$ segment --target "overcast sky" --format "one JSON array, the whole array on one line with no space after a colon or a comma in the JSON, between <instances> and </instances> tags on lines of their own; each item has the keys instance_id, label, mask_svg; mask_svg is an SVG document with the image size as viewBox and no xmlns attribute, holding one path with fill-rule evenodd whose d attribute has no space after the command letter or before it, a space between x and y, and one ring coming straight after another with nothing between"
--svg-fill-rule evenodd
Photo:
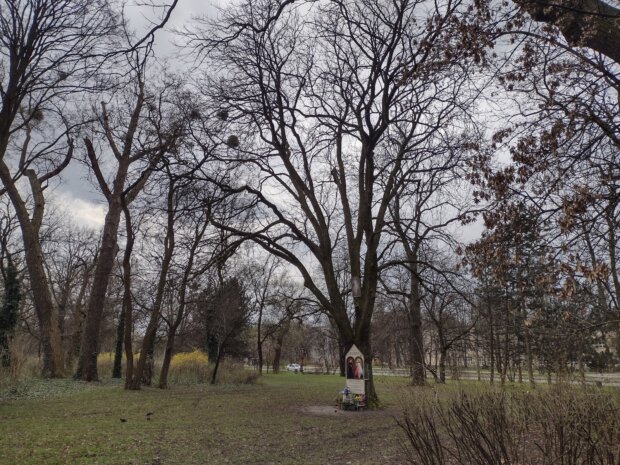
<instances>
[{"instance_id":1,"label":"overcast sky","mask_svg":"<svg viewBox=\"0 0 620 465\"><path fill-rule=\"evenodd\" d=\"M55 185L50 200L59 210L63 211L79 225L95 229L102 228L107 207L104 203L104 198L87 178L88 173L85 167L77 161L83 155L79 153L75 160L64 170L61 178L62 182ZM173 13L168 24L164 30L158 32L156 36L155 51L158 57L169 61L179 68L186 66L178 59L179 53L179 39L173 32L174 28L179 29L188 24L194 16L214 16L219 8L225 6L230 2L224 1L180 0ZM129 5L125 10L130 22L138 37L152 27L151 21L155 20L155 12L151 9Z\"/></svg>"},{"instance_id":2,"label":"overcast sky","mask_svg":"<svg viewBox=\"0 0 620 465\"><path fill-rule=\"evenodd\" d=\"M102 227L107 208L103 197L88 178L88 172L85 166L75 159L62 174L61 182L56 184L49 201L59 210L62 211L78 225L98 230ZM180 0L168 23L164 30L158 31L155 44L155 52L159 58L167 60L175 67L181 69L188 66L179 59L180 51L179 44L181 40L173 31L188 25L194 16L207 16L214 17L217 13L218 8L224 7L232 2L226 1ZM126 13L137 36L141 36L152 27L152 22L155 18L153 10L142 7L128 6ZM477 222L464 228L459 225L453 225L453 232L458 240L470 241L478 237L483 229L481 223ZM82 158L80 154L77 158Z\"/></svg>"}]
</instances>

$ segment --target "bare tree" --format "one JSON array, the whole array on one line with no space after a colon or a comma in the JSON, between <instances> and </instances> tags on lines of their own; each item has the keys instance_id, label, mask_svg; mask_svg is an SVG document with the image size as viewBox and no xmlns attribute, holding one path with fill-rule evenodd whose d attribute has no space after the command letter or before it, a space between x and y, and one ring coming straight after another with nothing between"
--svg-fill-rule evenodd
<instances>
[{"instance_id":1,"label":"bare tree","mask_svg":"<svg viewBox=\"0 0 620 465\"><path fill-rule=\"evenodd\" d=\"M108 181L102 169L102 162L90 138L85 139L89 165L108 204L108 209L105 219L101 245L88 302L80 356L76 377L88 381L98 379L96 363L99 346L99 331L104 300L117 251L117 239L120 220L123 209L131 204L142 190L153 172L161 165L165 155L175 149L184 130L183 115L174 114L170 100L178 87L178 82L164 80L158 85L147 87L151 46L132 52L128 62L127 86L114 96L115 106L109 110L109 104L103 103L97 116L96 135L100 137L112 154L117 165L112 180Z\"/></svg>"},{"instance_id":2,"label":"bare tree","mask_svg":"<svg viewBox=\"0 0 620 465\"><path fill-rule=\"evenodd\" d=\"M167 377L174 350L177 331L186 315L189 297L188 293L193 285L196 278L196 264L201 258L206 240L205 236L209 225L208 212L204 210L192 213L186 212L185 228L190 228L190 233L180 245L186 250L181 255L183 263L178 264L180 279L173 284L174 288L173 293L176 297L176 312L171 313L168 318L164 318L168 327L166 345L159 380L159 387L163 389L167 388Z\"/></svg>"},{"instance_id":3,"label":"bare tree","mask_svg":"<svg viewBox=\"0 0 620 465\"><path fill-rule=\"evenodd\" d=\"M162 211L155 209L155 215L163 214L163 228L165 232L163 239L163 250L154 297L149 314L148 323L143 340L139 359L136 366L130 386L131 389L139 389L141 384L146 380L145 384L149 385L152 372L152 348L154 347L156 334L160 323L163 301L168 282L168 276L176 250L176 242L178 222L180 216L184 214L182 195L178 194L192 181L181 173L174 173L170 162L166 161L163 170L166 174L162 178L163 192L159 189L155 190L166 199ZM190 251L190 258L192 262L198 245L208 222L205 221L199 228L198 238L196 244ZM186 276L181 291L184 295L191 270L191 262L186 272ZM183 313L181 311L178 323L175 328L180 324ZM169 342L173 342L174 336L171 341L169 336ZM169 364L171 353L168 357Z\"/></svg>"},{"instance_id":4,"label":"bare tree","mask_svg":"<svg viewBox=\"0 0 620 465\"><path fill-rule=\"evenodd\" d=\"M422 300L425 313L435 332L439 354L438 365L438 372L435 379L442 384L446 382L446 364L448 353L456 344L468 335L476 323L477 319L470 301L463 296L471 290L466 289L467 283L462 278L460 283L455 283L455 276L450 277L453 282L449 284L444 273L428 270L428 274L433 275L426 277L425 295Z\"/></svg>"},{"instance_id":5,"label":"bare tree","mask_svg":"<svg viewBox=\"0 0 620 465\"><path fill-rule=\"evenodd\" d=\"M58 318L44 266L39 236L45 208L44 191L50 181L65 168L73 156L74 144L72 137L76 124L70 120L70 112L74 109L73 95L93 89L95 75L101 62L97 55L108 43L106 39L116 28L115 18L105 1L90 1L21 0L0 2L0 94L2 101L0 112L0 179L4 187L1 192L8 195L17 214L21 228L28 271L30 277L43 352L43 375L51 377L64 376L64 362ZM21 180L27 180L28 188Z\"/></svg>"},{"instance_id":6,"label":"bare tree","mask_svg":"<svg viewBox=\"0 0 620 465\"><path fill-rule=\"evenodd\" d=\"M229 152L221 156L231 164L241 164L233 185L221 186L248 199L248 203L257 207L256 219L241 227L215 222L219 227L253 241L297 268L310 292L335 322L345 347L355 343L366 356L368 380L367 395L371 404L378 401L372 380L370 331L382 255L382 240L389 206L396 192L416 174L405 164L413 148L427 144L456 118L464 104L462 87L470 71L442 54L460 41L450 23L460 2L447 1L429 11L416 1L393 2L368 0L359 2L333 1L315 5L304 5L304 20L294 8L281 10L277 2L266 1L257 6L248 2L227 11L215 24L209 24L212 40L205 37L204 30L190 36L191 45L209 55L226 72L222 79L210 81L205 88L230 115L231 129L241 136L228 137ZM346 250L352 280L344 289L339 285L335 257L340 248ZM300 254L307 254L320 270L319 275L310 272ZM353 288L353 312L349 312L343 296ZM428 16L428 29L413 18L424 11ZM230 32L242 24L248 25L230 38ZM456 71L464 77L459 83L452 79Z\"/></svg>"},{"instance_id":7,"label":"bare tree","mask_svg":"<svg viewBox=\"0 0 620 465\"><path fill-rule=\"evenodd\" d=\"M262 264L258 264L248 267L246 272L248 276L247 279L253 307L253 312L256 316L257 344L257 354L259 375L262 375L264 361L263 352L263 344L269 335L270 331L265 331L264 324L264 318L266 310L274 296L271 295L274 290L273 279L276 278L275 274L280 264L276 257L271 256Z\"/></svg>"},{"instance_id":8,"label":"bare tree","mask_svg":"<svg viewBox=\"0 0 620 465\"><path fill-rule=\"evenodd\" d=\"M99 237L95 232L81 228L61 217L59 224L54 228L48 228L45 235L43 245L44 262L50 282L53 299L58 312L59 325L62 338L66 366L70 368L73 360L79 350L79 341L84 318L83 302L91 283L92 270L98 253Z\"/></svg>"},{"instance_id":9,"label":"bare tree","mask_svg":"<svg viewBox=\"0 0 620 465\"><path fill-rule=\"evenodd\" d=\"M466 224L471 222L475 213L471 204L468 188L461 180L467 161L467 140L449 139L431 149L425 148L409 162L415 165L415 171L419 173L414 182L403 185L401 190L395 196L390 208L391 221L389 231L395 238L393 256L383 267L403 266L409 274L409 289L405 292L391 288L389 279L382 280L389 293L399 293L405 296L408 310L409 344L412 384L423 384L425 379L422 325L422 298L424 287L424 272L431 268L440 273L446 271L435 268L431 258L440 249L456 250L459 242L450 228L457 223Z\"/></svg>"}]
</instances>

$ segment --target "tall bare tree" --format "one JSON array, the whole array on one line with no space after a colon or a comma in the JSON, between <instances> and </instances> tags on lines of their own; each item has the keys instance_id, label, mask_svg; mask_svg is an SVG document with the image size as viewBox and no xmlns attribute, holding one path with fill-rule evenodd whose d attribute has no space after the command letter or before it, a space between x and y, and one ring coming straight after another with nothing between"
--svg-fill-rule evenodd
<instances>
[{"instance_id":1,"label":"tall bare tree","mask_svg":"<svg viewBox=\"0 0 620 465\"><path fill-rule=\"evenodd\" d=\"M178 329L186 316L188 303L191 298L190 292L196 278L197 262L201 261L206 243L206 235L209 224L209 214L207 209L199 211L186 211L182 229L189 229L185 237L180 239L180 248L184 249L179 258L182 263L177 263L177 279L172 281L175 289L171 291L176 299L176 311L171 311L165 321L168 327L166 345L159 378L159 388L167 389L167 377L175 346L175 341Z\"/></svg>"},{"instance_id":2,"label":"tall bare tree","mask_svg":"<svg viewBox=\"0 0 620 465\"><path fill-rule=\"evenodd\" d=\"M107 38L116 28L115 18L106 1L54 0L9 0L0 2L0 94L2 101L0 112L0 179L3 185L2 193L9 196L19 220L42 344L44 376L59 377L64 375L64 363L58 319L44 267L40 241L40 234L45 206L44 191L50 181L67 166L73 155L74 148L73 133L76 126L70 115L77 105L73 98L78 92L82 93L92 89L101 60L98 56L108 44Z\"/></svg>"},{"instance_id":3,"label":"tall bare tree","mask_svg":"<svg viewBox=\"0 0 620 465\"><path fill-rule=\"evenodd\" d=\"M190 45L205 53L224 70L221 79L210 80L205 88L229 114L231 129L239 134L226 139L230 148L223 156L231 165L240 164L234 183L223 187L246 198L250 205L256 205L256 218L240 227L219 222L217 226L255 242L297 268L309 290L334 321L345 347L355 343L366 356L368 380L367 393L371 405L378 401L372 380L370 330L376 295L387 212L396 192L416 175L406 162L414 147L430 146L459 114L467 94L463 88L470 70L444 54L460 42L452 20L460 1L439 2L429 11L423 2L370 0L358 1L333 1L318 4L306 3L296 8L285 8L277 1L247 2L230 9L206 29L190 34ZM340 248L346 251L352 282L340 287L335 260ZM348 309L343 295L353 290L353 309ZM466 48L464 63L476 53L472 48ZM321 271L314 273L309 270L308 259ZM417 18L419 14L429 19L423 26ZM456 72L464 78L459 81L452 79Z\"/></svg>"},{"instance_id":4,"label":"tall bare tree","mask_svg":"<svg viewBox=\"0 0 620 465\"><path fill-rule=\"evenodd\" d=\"M124 206L129 206L141 191L154 171L160 166L166 154L174 150L184 130L183 116L173 114L170 101L178 83L164 78L159 84L147 85L150 71L151 45L131 52L127 62L128 70L126 86L113 97L114 106L110 109L108 103L102 103L97 116L97 123L93 128L96 135L107 148L108 152L98 156L94 142L89 138L85 139L88 161L98 185L108 204L108 209L105 219L100 250L93 276L93 284L89 297L76 377L88 381L98 379L96 363L99 346L99 334L104 300L118 247L117 240L119 225ZM111 180L106 179L102 158L110 152L113 156L116 164L116 170Z\"/></svg>"}]
</instances>

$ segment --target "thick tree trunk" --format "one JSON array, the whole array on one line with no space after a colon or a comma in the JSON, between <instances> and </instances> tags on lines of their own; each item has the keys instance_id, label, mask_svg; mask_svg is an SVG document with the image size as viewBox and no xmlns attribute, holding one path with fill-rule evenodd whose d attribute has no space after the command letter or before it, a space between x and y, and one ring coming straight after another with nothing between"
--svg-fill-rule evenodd
<instances>
[{"instance_id":1,"label":"thick tree trunk","mask_svg":"<svg viewBox=\"0 0 620 465\"><path fill-rule=\"evenodd\" d=\"M370 338L365 341L362 339L358 339L358 344L356 344L364 356L364 360L365 368L364 366L366 380L365 381L366 400L369 407L375 407L379 406L379 399L375 387L372 367L373 355L370 342Z\"/></svg>"},{"instance_id":2,"label":"thick tree trunk","mask_svg":"<svg viewBox=\"0 0 620 465\"><path fill-rule=\"evenodd\" d=\"M15 185L8 168L4 162L0 160L0 178L15 210L22 234L26 262L35 309L39 323L40 341L42 352L42 373L44 377L59 378L64 376L64 355L57 311L54 305L44 265L42 251L39 236L39 231L43 217L45 202L40 183L33 171L27 170L34 201L33 214L31 218L27 207ZM7 145L3 143L0 153L4 153Z\"/></svg>"},{"instance_id":3,"label":"thick tree trunk","mask_svg":"<svg viewBox=\"0 0 620 465\"><path fill-rule=\"evenodd\" d=\"M97 362L97 357L99 350L99 337L105 300L110 276L112 271L117 250L117 236L122 208L120 198L116 198L109 203L109 207L105 220L103 233L99 256L93 276L93 282L86 312L86 316L82 335L80 356L75 377L85 381L98 381Z\"/></svg>"},{"instance_id":4,"label":"thick tree trunk","mask_svg":"<svg viewBox=\"0 0 620 465\"><path fill-rule=\"evenodd\" d=\"M280 372L280 368L282 349L284 337L284 333L283 335L278 334L275 345L274 350L274 357L272 366L274 374L278 374Z\"/></svg>"},{"instance_id":5,"label":"thick tree trunk","mask_svg":"<svg viewBox=\"0 0 620 465\"><path fill-rule=\"evenodd\" d=\"M370 324L361 324L356 326L357 332L348 342L345 338L345 343L347 351L354 343L364 356L364 364L365 386L367 405L371 408L379 406L379 399L375 388L372 368L373 354L371 346L370 329Z\"/></svg>"},{"instance_id":6,"label":"thick tree trunk","mask_svg":"<svg viewBox=\"0 0 620 465\"><path fill-rule=\"evenodd\" d=\"M39 321L43 360L43 377L58 378L64 377L64 357L60 329L58 323L58 317L53 302L43 264L43 258L38 238L27 229L22 228L25 247L25 253L33 298L35 307Z\"/></svg>"}]
</instances>

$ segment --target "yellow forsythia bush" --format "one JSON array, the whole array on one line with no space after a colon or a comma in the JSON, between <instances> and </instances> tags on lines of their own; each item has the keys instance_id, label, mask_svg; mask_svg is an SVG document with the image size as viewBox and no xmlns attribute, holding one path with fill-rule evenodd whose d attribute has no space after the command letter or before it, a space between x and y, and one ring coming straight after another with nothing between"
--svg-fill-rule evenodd
<instances>
[{"instance_id":1,"label":"yellow forsythia bush","mask_svg":"<svg viewBox=\"0 0 620 465\"><path fill-rule=\"evenodd\" d=\"M169 374L169 380L173 383L204 383L208 381L210 372L208 364L209 360L207 354L198 349L194 349L192 352L180 353L174 355L172 359Z\"/></svg>"},{"instance_id":2,"label":"yellow forsythia bush","mask_svg":"<svg viewBox=\"0 0 620 465\"><path fill-rule=\"evenodd\" d=\"M97 357L97 367L98 373L101 378L110 378L112 374L113 365L115 356L114 352L100 352ZM124 355L123 358L124 361Z\"/></svg>"}]
</instances>

